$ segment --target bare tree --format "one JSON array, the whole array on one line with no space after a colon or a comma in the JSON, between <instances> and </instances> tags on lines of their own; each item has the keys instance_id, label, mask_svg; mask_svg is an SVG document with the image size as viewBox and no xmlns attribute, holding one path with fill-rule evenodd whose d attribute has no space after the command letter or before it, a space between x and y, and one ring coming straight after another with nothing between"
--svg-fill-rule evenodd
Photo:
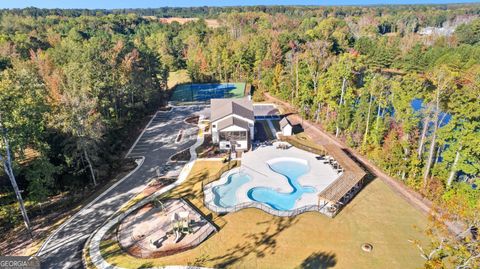
<instances>
[{"instance_id":1,"label":"bare tree","mask_svg":"<svg viewBox=\"0 0 480 269\"><path fill-rule=\"evenodd\" d=\"M364 135L363 144L366 144L368 135L370 119L371 115L371 111L373 100L373 96L371 92L370 94L368 110L367 118L366 122L366 126Z\"/></svg>"},{"instance_id":2,"label":"bare tree","mask_svg":"<svg viewBox=\"0 0 480 269\"><path fill-rule=\"evenodd\" d=\"M344 98L346 87L346 85L347 81L345 77L343 77L342 81L341 94L339 102L339 107L338 111L340 112L340 108L344 103ZM337 119L336 124L336 133L335 135L337 138L340 133L340 121L341 120Z\"/></svg>"},{"instance_id":3,"label":"bare tree","mask_svg":"<svg viewBox=\"0 0 480 269\"><path fill-rule=\"evenodd\" d=\"M318 81L322 72L327 68L331 60L329 56L329 51L330 45L327 41L317 40L315 41L306 43L304 46L304 52L302 56L303 63L305 63L309 72L310 78L312 82L315 94L317 93L318 87Z\"/></svg>"},{"instance_id":4,"label":"bare tree","mask_svg":"<svg viewBox=\"0 0 480 269\"><path fill-rule=\"evenodd\" d=\"M430 114L427 110L427 112L424 118L422 132L420 137L419 146L417 152L418 159L421 159L422 153L423 155L424 146L429 125L431 120Z\"/></svg>"},{"instance_id":5,"label":"bare tree","mask_svg":"<svg viewBox=\"0 0 480 269\"><path fill-rule=\"evenodd\" d=\"M462 145L460 143L460 145L456 152L454 161L451 168L450 174L447 181L447 187L450 187L454 179L457 172L457 165L460 158L460 153L462 149Z\"/></svg>"},{"instance_id":6,"label":"bare tree","mask_svg":"<svg viewBox=\"0 0 480 269\"><path fill-rule=\"evenodd\" d=\"M420 252L421 253L420 256L427 261L430 261L434 259L436 254L440 251L442 251L444 247L444 245L446 241L445 239L442 239L439 245L428 252L419 244L419 242L412 240L407 240L410 242L416 245Z\"/></svg>"},{"instance_id":7,"label":"bare tree","mask_svg":"<svg viewBox=\"0 0 480 269\"><path fill-rule=\"evenodd\" d=\"M435 152L437 133L440 123L441 125L440 112L440 100L443 94L450 88L454 78L453 74L449 70L442 66L438 71L433 74L433 81L436 87L435 92L435 102L433 119L434 123L434 128L432 132L429 154L426 165L423 178L423 187L425 188L428 183L428 179L432 165Z\"/></svg>"},{"instance_id":8,"label":"bare tree","mask_svg":"<svg viewBox=\"0 0 480 269\"><path fill-rule=\"evenodd\" d=\"M2 155L0 151L0 162L3 162L4 170L10 180L20 207L20 209L25 225L30 236L32 237L32 233L30 221L25 207L24 202L16 181L12 166L12 160L10 148L7 135L7 129L3 126L1 114L0 115L0 130L2 135L3 145L5 149L5 156Z\"/></svg>"}]
</instances>

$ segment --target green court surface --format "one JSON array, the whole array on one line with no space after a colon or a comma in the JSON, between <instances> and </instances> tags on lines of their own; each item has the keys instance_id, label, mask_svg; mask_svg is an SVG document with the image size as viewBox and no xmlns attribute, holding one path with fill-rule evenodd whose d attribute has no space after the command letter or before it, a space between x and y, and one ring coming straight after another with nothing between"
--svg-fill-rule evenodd
<instances>
[{"instance_id":1,"label":"green court surface","mask_svg":"<svg viewBox=\"0 0 480 269\"><path fill-rule=\"evenodd\" d=\"M213 98L237 98L245 96L245 83L207 83L205 84L187 84L177 85L173 91L171 98L171 101L183 102L200 101L207 101Z\"/></svg>"}]
</instances>

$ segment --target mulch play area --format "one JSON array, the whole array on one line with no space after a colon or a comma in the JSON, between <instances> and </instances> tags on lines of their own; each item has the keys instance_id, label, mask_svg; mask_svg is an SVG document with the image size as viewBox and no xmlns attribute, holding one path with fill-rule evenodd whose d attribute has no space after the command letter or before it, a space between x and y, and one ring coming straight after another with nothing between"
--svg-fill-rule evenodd
<instances>
[{"instance_id":1,"label":"mulch play area","mask_svg":"<svg viewBox=\"0 0 480 269\"><path fill-rule=\"evenodd\" d=\"M125 218L120 225L118 231L118 239L123 249L133 256L145 258L149 258L165 256L189 249L199 244L212 233L217 229L192 207L182 199L172 199L172 200L152 202L137 210Z\"/></svg>"}]
</instances>

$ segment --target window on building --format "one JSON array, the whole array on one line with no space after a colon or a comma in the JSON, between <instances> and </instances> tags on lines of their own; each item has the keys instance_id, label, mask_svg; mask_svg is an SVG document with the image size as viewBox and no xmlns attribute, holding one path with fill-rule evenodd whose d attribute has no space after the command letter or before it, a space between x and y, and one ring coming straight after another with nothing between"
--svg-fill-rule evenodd
<instances>
[{"instance_id":1,"label":"window on building","mask_svg":"<svg viewBox=\"0 0 480 269\"><path fill-rule=\"evenodd\" d=\"M232 131L230 132L220 132L219 138L221 139L219 140L229 141L247 140L247 132L243 131Z\"/></svg>"}]
</instances>

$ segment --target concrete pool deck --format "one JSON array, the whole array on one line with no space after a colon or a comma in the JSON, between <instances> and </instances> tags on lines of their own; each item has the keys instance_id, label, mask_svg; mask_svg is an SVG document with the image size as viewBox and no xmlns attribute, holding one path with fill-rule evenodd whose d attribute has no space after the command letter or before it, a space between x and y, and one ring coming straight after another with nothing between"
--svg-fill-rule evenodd
<instances>
[{"instance_id":1,"label":"concrete pool deck","mask_svg":"<svg viewBox=\"0 0 480 269\"><path fill-rule=\"evenodd\" d=\"M227 172L217 181L205 186L205 192L206 200L216 196L213 192L213 187L225 184L231 174L240 172L248 174L252 179L238 187L236 194L236 204L252 203L253 201L249 198L247 194L250 189L257 187L267 187L282 193L289 193L293 191L292 187L285 176L275 172L268 166L268 162L277 159L285 159L292 158L306 161L310 169L303 175L298 178L298 183L304 187L309 186L315 188L315 192L311 193L305 193L296 201L294 206L291 210L313 205L319 205L319 193L340 177L341 173L339 173L329 164L317 159L315 154L296 148L292 146L287 149L280 149L276 147L280 144L287 144L284 142L276 142L272 145L266 146L261 146L243 154L241 162L241 167L233 169Z\"/></svg>"}]
</instances>

